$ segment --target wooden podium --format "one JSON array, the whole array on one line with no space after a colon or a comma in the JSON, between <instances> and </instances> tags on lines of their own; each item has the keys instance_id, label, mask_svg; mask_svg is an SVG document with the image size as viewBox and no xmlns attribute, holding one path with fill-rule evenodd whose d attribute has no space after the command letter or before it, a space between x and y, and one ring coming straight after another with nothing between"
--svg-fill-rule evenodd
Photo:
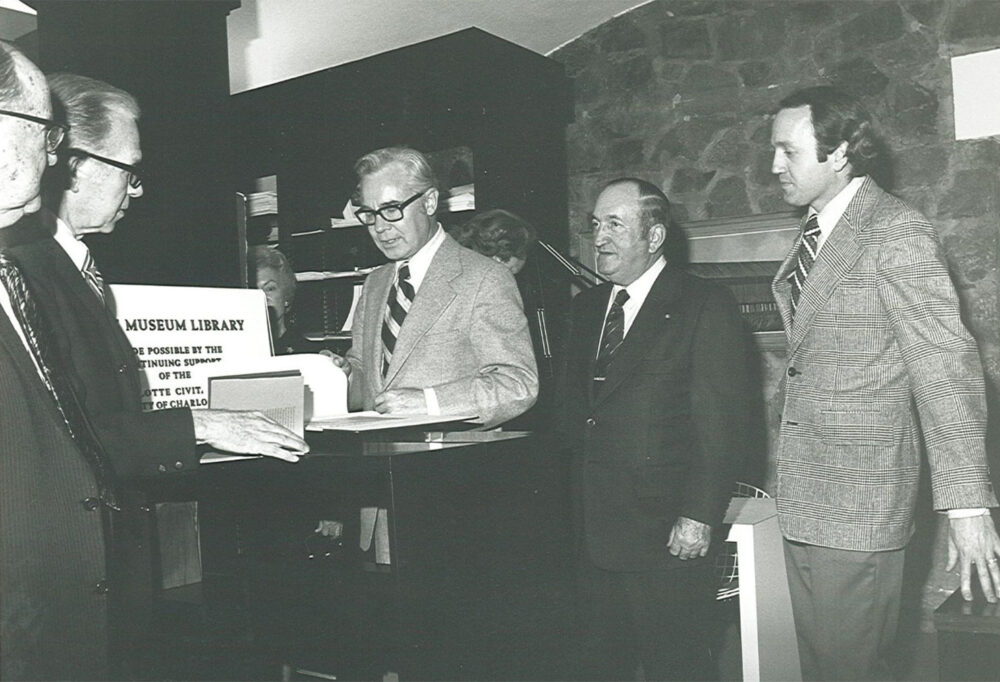
<instances>
[{"instance_id":1,"label":"wooden podium","mask_svg":"<svg viewBox=\"0 0 1000 682\"><path fill-rule=\"evenodd\" d=\"M802 680L799 656L787 580L781 534L779 530L775 500L768 498L733 498L724 521L732 526L727 540L737 543L737 558L739 574L739 599L743 678L744 682L759 682L763 680L783 680L798 682Z\"/></svg>"}]
</instances>

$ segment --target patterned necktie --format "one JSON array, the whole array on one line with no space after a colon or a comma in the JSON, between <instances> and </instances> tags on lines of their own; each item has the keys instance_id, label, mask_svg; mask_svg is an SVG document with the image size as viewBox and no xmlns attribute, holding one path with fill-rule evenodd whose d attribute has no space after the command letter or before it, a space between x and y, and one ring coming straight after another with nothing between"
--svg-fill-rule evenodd
<instances>
[{"instance_id":1,"label":"patterned necktie","mask_svg":"<svg viewBox=\"0 0 1000 682\"><path fill-rule=\"evenodd\" d=\"M808 219L805 226L797 257L796 268L789 277L791 288L791 300L793 313L796 311L799 299L808 273L814 262L817 254L820 229L816 214L812 214Z\"/></svg>"},{"instance_id":2,"label":"patterned necktie","mask_svg":"<svg viewBox=\"0 0 1000 682\"><path fill-rule=\"evenodd\" d=\"M387 373L399 331L415 297L415 292L410 281L410 272L408 262L404 262L398 269L396 281L390 289L382 327L381 335L383 344L382 365L382 372L383 378Z\"/></svg>"},{"instance_id":3,"label":"patterned necktie","mask_svg":"<svg viewBox=\"0 0 1000 682\"><path fill-rule=\"evenodd\" d=\"M612 356L624 340L624 305L629 299L629 293L624 289L620 289L617 294L608 311L603 329L601 347L597 359L595 369L595 377L604 377L608 365Z\"/></svg>"},{"instance_id":4,"label":"patterned necktie","mask_svg":"<svg viewBox=\"0 0 1000 682\"><path fill-rule=\"evenodd\" d=\"M71 436L89 463L96 476L102 502L112 509L119 510L116 497L114 472L109 466L102 446L93 432L89 421L83 411L78 398L50 345L52 333L41 316L17 266L16 262L0 250L0 281L8 293L15 316L22 330L29 349L36 362L45 386L52 398Z\"/></svg>"},{"instance_id":5,"label":"patterned necktie","mask_svg":"<svg viewBox=\"0 0 1000 682\"><path fill-rule=\"evenodd\" d=\"M89 250L88 250L81 270L81 274L101 301L103 303L105 302L104 281Z\"/></svg>"}]
</instances>

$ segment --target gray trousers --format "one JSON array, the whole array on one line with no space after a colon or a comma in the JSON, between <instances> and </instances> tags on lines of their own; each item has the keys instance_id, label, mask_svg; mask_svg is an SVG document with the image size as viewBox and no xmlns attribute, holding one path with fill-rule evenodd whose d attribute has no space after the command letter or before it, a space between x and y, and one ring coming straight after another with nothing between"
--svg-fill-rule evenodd
<instances>
[{"instance_id":1,"label":"gray trousers","mask_svg":"<svg viewBox=\"0 0 1000 682\"><path fill-rule=\"evenodd\" d=\"M886 660L886 655L896 636L900 608L904 555L904 549L879 552L862 552L834 549L785 540L784 544L789 586L804 680L847 680L856 681L893 679Z\"/></svg>"}]
</instances>

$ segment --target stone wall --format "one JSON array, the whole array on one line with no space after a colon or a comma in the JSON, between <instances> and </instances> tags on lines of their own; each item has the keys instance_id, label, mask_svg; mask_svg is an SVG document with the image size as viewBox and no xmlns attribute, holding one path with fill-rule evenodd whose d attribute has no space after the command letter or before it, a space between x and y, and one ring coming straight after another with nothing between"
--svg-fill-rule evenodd
<instances>
[{"instance_id":1,"label":"stone wall","mask_svg":"<svg viewBox=\"0 0 1000 682\"><path fill-rule=\"evenodd\" d=\"M602 183L618 175L638 175L659 184L675 204L680 221L785 211L779 188L771 173L770 125L777 100L799 87L824 83L835 84L861 97L875 117L892 152L893 166L881 180L886 187L920 208L938 226L969 326L979 343L992 395L1000 394L1000 199L1000 136L972 141L954 141L949 57L1000 46L1000 3L996 0L781 0L655 0L586 33L554 54L575 81L576 119L568 130L570 240L576 249L575 235L589 228L587 214ZM772 395L781 367L780 357L765 357L765 397ZM1000 457L994 441L994 469L1000 470Z\"/></svg>"}]
</instances>

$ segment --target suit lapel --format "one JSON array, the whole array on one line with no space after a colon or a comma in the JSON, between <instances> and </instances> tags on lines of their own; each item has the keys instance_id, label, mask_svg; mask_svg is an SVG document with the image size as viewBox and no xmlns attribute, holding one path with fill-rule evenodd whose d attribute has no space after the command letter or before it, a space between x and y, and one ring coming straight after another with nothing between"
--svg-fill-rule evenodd
<instances>
[{"instance_id":1,"label":"suit lapel","mask_svg":"<svg viewBox=\"0 0 1000 682\"><path fill-rule=\"evenodd\" d=\"M789 334L790 353L794 352L805 336L812 322L836 289L841 281L864 253L864 249L858 240L857 233L866 223L866 216L874 199L870 190L873 186L870 177L866 179L821 248L817 258L809 272Z\"/></svg>"},{"instance_id":2,"label":"suit lapel","mask_svg":"<svg viewBox=\"0 0 1000 682\"><path fill-rule=\"evenodd\" d=\"M385 385L389 385L405 363L408 357L457 296L457 292L451 282L462 274L462 266L456 253L458 246L450 237L446 236L444 241L434 255L412 305L400 330L385 380Z\"/></svg>"},{"instance_id":3,"label":"suit lapel","mask_svg":"<svg viewBox=\"0 0 1000 682\"><path fill-rule=\"evenodd\" d=\"M672 319L672 312L676 307L675 303L682 292L681 273L668 266L658 276L630 328L622 344L615 353L608 366L605 381L595 389L594 403L599 404L618 388L640 366L642 361L663 338L678 321Z\"/></svg>"},{"instance_id":4,"label":"suit lapel","mask_svg":"<svg viewBox=\"0 0 1000 682\"><path fill-rule=\"evenodd\" d=\"M366 355L366 366L372 368L372 375L368 384L373 388L373 394L380 393L384 384L381 372L382 362L382 349L381 332L389 291L395 276L395 265L390 263L368 275L365 285L367 289L363 326L364 330L370 330L366 335L363 351Z\"/></svg>"},{"instance_id":5,"label":"suit lapel","mask_svg":"<svg viewBox=\"0 0 1000 682\"><path fill-rule=\"evenodd\" d=\"M596 359L597 354L609 300L613 287L611 283L599 285L598 289L605 290L599 295L595 294L588 306L584 308L578 335L582 347L580 351L584 358L581 364L585 369L584 378L589 404L593 405L595 397L594 383L592 379L595 373Z\"/></svg>"},{"instance_id":6,"label":"suit lapel","mask_svg":"<svg viewBox=\"0 0 1000 682\"><path fill-rule=\"evenodd\" d=\"M805 217L803 216L798 234L784 260L778 270L772 282L772 293L781 316L786 336L786 340L790 340L792 328L791 285L788 279L796 267L798 251L803 238L802 233Z\"/></svg>"}]
</instances>

